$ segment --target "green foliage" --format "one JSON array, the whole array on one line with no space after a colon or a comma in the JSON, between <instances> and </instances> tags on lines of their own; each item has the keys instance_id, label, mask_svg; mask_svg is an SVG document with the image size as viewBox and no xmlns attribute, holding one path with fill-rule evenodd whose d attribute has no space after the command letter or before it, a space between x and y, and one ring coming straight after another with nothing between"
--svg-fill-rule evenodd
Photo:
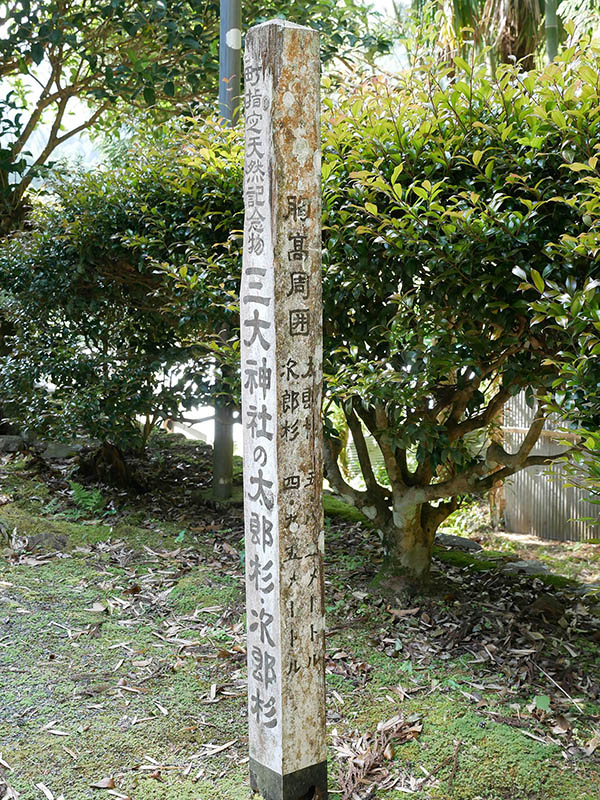
<instances>
[{"instance_id":1,"label":"green foliage","mask_svg":"<svg viewBox=\"0 0 600 800\"><path fill-rule=\"evenodd\" d=\"M580 153L570 152L565 168L575 176L580 194L576 204L582 221L578 231L564 233L551 247L557 257L569 264L582 260L591 265L589 274L542 278L533 281L537 295L531 303L536 325L551 327L560 332L563 340L561 349L549 357L548 361L557 372L557 376L549 388L546 398L548 405L564 420L565 425L578 430L582 438L582 446L570 461L565 457L563 465L568 477L568 483L589 491L592 502L600 502L600 346L600 267L599 263L600 227L600 172L598 168L600 145L596 142L590 152ZM595 79L593 71L586 69L586 75L589 80ZM525 282L521 288L527 292L533 287Z\"/></svg>"},{"instance_id":2,"label":"green foliage","mask_svg":"<svg viewBox=\"0 0 600 800\"><path fill-rule=\"evenodd\" d=\"M443 528L444 532L460 536L465 536L469 537L476 536L489 529L490 524L488 504L476 501L471 501L463 504L444 521Z\"/></svg>"},{"instance_id":3,"label":"green foliage","mask_svg":"<svg viewBox=\"0 0 600 800\"><path fill-rule=\"evenodd\" d=\"M217 93L219 61L219 3L214 0L113 0L109 3L93 0L83 5L77 0L0 0L0 135L0 233L7 233L20 223L27 209L24 194L33 179L44 174L55 148L82 130L130 119L132 114L150 109L155 118L213 104ZM367 58L388 48L388 38L372 26L362 0L313 0L303 3L287 0L267 4L253 0L243 3L243 29L277 15L302 24L308 23L320 32L324 62L360 54ZM79 101L78 118L74 123L69 118L75 98ZM33 153L35 139L44 141Z\"/></svg>"},{"instance_id":4,"label":"green foliage","mask_svg":"<svg viewBox=\"0 0 600 800\"><path fill-rule=\"evenodd\" d=\"M546 695L538 695L534 697L534 702L537 709L546 712L550 711L550 698Z\"/></svg>"},{"instance_id":5,"label":"green foliage","mask_svg":"<svg viewBox=\"0 0 600 800\"><path fill-rule=\"evenodd\" d=\"M562 326L546 321L530 306L549 283L594 287L598 271L596 231L580 241L597 200L596 187L589 184L589 172L595 170L600 128L598 84L599 51L586 45L565 51L555 65L525 74L510 66L502 66L492 81L482 61L471 66L458 57L452 67L421 63L396 80L359 86L350 97L327 101L324 165L325 251L325 356L326 394L354 423L353 436L360 435L359 419L379 442L391 483L391 494L363 469L368 496L353 492L357 504L377 505L380 527L391 523L385 508L427 502L419 514L424 528L434 528L456 505L439 502L445 498L483 492L498 480L531 463L529 446L511 455L483 435L508 398L525 388L531 397L546 395L551 386L578 400L552 362L571 338ZM330 458L327 473L344 495L350 490L337 478ZM406 453L416 446L417 469L409 469ZM330 450L335 455L335 425L328 425Z\"/></svg>"},{"instance_id":6,"label":"green foliage","mask_svg":"<svg viewBox=\"0 0 600 800\"><path fill-rule=\"evenodd\" d=\"M6 412L27 428L65 438L81 427L90 436L125 447L142 447L153 424L160 418L180 416L181 411L202 403L213 391L212 367L224 344L216 335L225 325L237 326L236 298L240 267L240 230L242 221L240 136L209 124L197 129L189 122L184 131L175 132L170 146L135 146L124 165L112 170L68 176L55 182L56 202L37 209L34 230L13 237L0 255L0 280L4 290L3 311L16 330L0 366L0 385L3 396L11 399ZM237 362L235 342L228 355ZM136 418L141 417L147 421L142 432Z\"/></svg>"},{"instance_id":7,"label":"green foliage","mask_svg":"<svg viewBox=\"0 0 600 800\"><path fill-rule=\"evenodd\" d=\"M74 481L69 481L69 485L72 492L72 499L77 508L88 513L93 514L101 512L105 507L106 503L104 497L99 489L87 489L80 484Z\"/></svg>"},{"instance_id":8,"label":"green foliage","mask_svg":"<svg viewBox=\"0 0 600 800\"><path fill-rule=\"evenodd\" d=\"M558 4L557 12L561 20L568 22L572 27L577 36L588 35L592 35L598 31L600 23L600 7L597 0L561 0Z\"/></svg>"},{"instance_id":9,"label":"green foliage","mask_svg":"<svg viewBox=\"0 0 600 800\"><path fill-rule=\"evenodd\" d=\"M485 52L492 67L498 62L509 63L519 60L526 69L534 67L534 56L538 53L543 37L544 0L455 0L450 4L437 0L415 0L408 12L396 4L396 12L407 35L409 49L426 47L430 51L436 52L441 59L450 60L455 57L471 58L474 52L479 53ZM410 33L416 22L417 28L416 36Z\"/></svg>"},{"instance_id":10,"label":"green foliage","mask_svg":"<svg viewBox=\"0 0 600 800\"><path fill-rule=\"evenodd\" d=\"M583 221L582 230L577 236L565 235L554 245L555 253L567 261L584 257L594 268L587 276L580 278L573 276L561 281L549 280L535 283L539 295L531 304L537 324L552 327L561 332L564 342L560 350L547 359L558 374L548 390L546 398L548 405L564 422L565 427L577 430L581 436L581 446L571 459L563 458L563 468L567 475L568 485L577 486L590 492L590 501L600 503L600 362L598 358L600 354L600 268L598 264L598 245L600 233L600 182L596 170L597 157L594 155L585 162L574 162L568 166L577 174L582 175L578 182L582 192L579 206ZM528 284L523 284L525 292L532 287ZM598 523L597 519L586 520Z\"/></svg>"},{"instance_id":11,"label":"green foliage","mask_svg":"<svg viewBox=\"0 0 600 800\"><path fill-rule=\"evenodd\" d=\"M345 498L351 498L386 536L406 523L390 509L417 508L415 541L424 536L429 548L436 528L463 497L485 492L493 483L528 465L529 446L512 455L488 440L496 416L508 398L524 389L533 397L563 390L576 406L575 388L562 378L556 359L572 338L571 332L531 306L554 285L590 287L597 274L594 223L596 187L592 181L599 138L598 50L588 47L566 51L560 63L528 75L506 65L492 81L481 61L471 66L458 57L452 68L422 62L395 80L364 83L325 102L323 167L324 213L325 393L332 413L326 421L328 478ZM214 395L211 368L224 360L235 370L230 392L237 392L242 154L241 133L189 122L175 131L170 147L139 145L119 168L57 184L59 204L39 212L37 231L15 238L0 259L6 307L17 326L13 354L0 363L0 384L6 393L23 401L12 412L32 425L82 426L100 438L122 441L139 437L135 416L176 416L179 408L210 401ZM382 450L389 485L382 485L364 464L365 492L357 492L336 474L336 427L342 415L356 442L366 428ZM57 387L52 394L38 388L45 380Z\"/></svg>"}]
</instances>

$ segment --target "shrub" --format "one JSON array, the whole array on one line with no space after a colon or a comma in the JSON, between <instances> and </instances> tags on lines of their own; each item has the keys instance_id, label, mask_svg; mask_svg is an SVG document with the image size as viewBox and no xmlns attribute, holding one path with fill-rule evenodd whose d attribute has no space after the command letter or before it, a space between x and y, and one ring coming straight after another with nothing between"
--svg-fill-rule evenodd
<instances>
[{"instance_id":1,"label":"shrub","mask_svg":"<svg viewBox=\"0 0 600 800\"><path fill-rule=\"evenodd\" d=\"M550 278L559 283L574 279L579 285L598 272L597 252L557 249L556 243L579 235L586 224L576 162L591 163L595 171L600 129L598 51L586 45L564 51L558 62L540 71L520 72L518 67L502 66L491 80L483 63L456 58L452 67L421 63L396 79L361 84L351 96L327 102L324 162L325 194L325 401L343 410L359 454L366 490L358 492L347 484L337 464L342 441L333 422L326 425L326 475L333 485L375 522L384 537L387 570L423 580L427 575L436 528L467 496L480 494L518 470L541 461L530 454L544 423L548 390L571 392L552 360L565 344L565 330L543 320L531 305L540 296L535 287ZM523 389L539 412L518 453L509 453L489 435L506 400ZM365 432L374 436L383 454L391 487L380 484L374 475L365 447Z\"/></svg>"},{"instance_id":2,"label":"shrub","mask_svg":"<svg viewBox=\"0 0 600 800\"><path fill-rule=\"evenodd\" d=\"M180 416L180 410L211 400L214 381L211 369L221 346L217 334L224 325L237 326L236 298L239 254L236 236L241 226L241 148L237 138L209 124L192 131L178 132L170 146L134 147L123 166L106 171L67 176L56 182L56 203L38 208L32 231L14 237L0 255L0 278L4 293L3 307L15 330L9 353L0 362L0 391L12 400L4 411L27 428L68 438L78 427L94 437L121 447L142 448L153 425L160 418ZM137 417L147 419L141 429Z\"/></svg>"}]
</instances>

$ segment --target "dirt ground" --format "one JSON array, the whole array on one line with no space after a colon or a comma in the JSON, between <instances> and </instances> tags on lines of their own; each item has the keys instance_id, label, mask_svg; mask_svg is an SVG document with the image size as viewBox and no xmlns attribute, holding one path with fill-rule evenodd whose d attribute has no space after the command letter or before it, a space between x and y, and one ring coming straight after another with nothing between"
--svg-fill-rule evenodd
<instances>
[{"instance_id":1,"label":"dirt ground","mask_svg":"<svg viewBox=\"0 0 600 800\"><path fill-rule=\"evenodd\" d=\"M203 444L167 443L153 455L155 490L136 498L77 481L71 462L46 466L20 456L5 457L0 467L0 684L0 798L72 800L108 797L137 800L244 800L249 797L247 765L242 507L216 507L205 498L210 454ZM600 795L600 596L580 582L598 579L598 545L559 545L517 540L491 531L476 508L453 521L451 530L481 538L486 550L474 555L437 547L431 590L423 597L385 596L372 585L381 557L378 537L347 506L328 498L326 523L327 663L330 797L393 800L411 794L427 800L596 800ZM551 576L510 576L499 568L508 559L533 557L551 566Z\"/></svg>"}]
</instances>

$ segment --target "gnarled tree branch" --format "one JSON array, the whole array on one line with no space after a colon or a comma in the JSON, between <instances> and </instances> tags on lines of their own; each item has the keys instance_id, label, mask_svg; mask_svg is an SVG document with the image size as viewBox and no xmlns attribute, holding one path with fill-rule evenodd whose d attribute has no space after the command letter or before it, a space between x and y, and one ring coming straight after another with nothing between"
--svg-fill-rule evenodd
<instances>
[{"instance_id":1,"label":"gnarled tree branch","mask_svg":"<svg viewBox=\"0 0 600 800\"><path fill-rule=\"evenodd\" d=\"M345 411L345 415L356 449L361 469L368 492L378 493L380 487L374 475L368 450L360 422L354 411L351 409Z\"/></svg>"}]
</instances>

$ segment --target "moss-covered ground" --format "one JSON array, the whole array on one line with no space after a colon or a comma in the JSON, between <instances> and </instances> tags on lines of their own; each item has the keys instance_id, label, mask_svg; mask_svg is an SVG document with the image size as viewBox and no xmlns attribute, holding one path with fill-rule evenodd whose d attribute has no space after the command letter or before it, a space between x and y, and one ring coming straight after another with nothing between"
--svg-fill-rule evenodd
<instances>
[{"instance_id":1,"label":"moss-covered ground","mask_svg":"<svg viewBox=\"0 0 600 800\"><path fill-rule=\"evenodd\" d=\"M0 471L2 493L0 559L0 798L10 790L21 800L41 800L44 796L72 800L105 796L149 800L240 800L248 798L245 678L242 511L237 504L221 507L190 502L184 480L176 491L132 499L100 488L106 502L98 503L78 490L77 504L67 473L40 474L30 461L7 457ZM497 554L483 554L479 559L440 549L431 590L426 597L381 596L370 587L380 556L377 536L338 501L327 500L328 712L331 798L343 797L338 778L348 770L347 747L397 714L422 726L418 736L381 759L386 773L398 779L367 785L358 797L404 798L408 791L428 800L596 800L600 795L600 763L593 739L600 733L599 603L573 586L550 587L533 578L510 578L497 572ZM193 448L183 461L194 470Z\"/></svg>"}]
</instances>

